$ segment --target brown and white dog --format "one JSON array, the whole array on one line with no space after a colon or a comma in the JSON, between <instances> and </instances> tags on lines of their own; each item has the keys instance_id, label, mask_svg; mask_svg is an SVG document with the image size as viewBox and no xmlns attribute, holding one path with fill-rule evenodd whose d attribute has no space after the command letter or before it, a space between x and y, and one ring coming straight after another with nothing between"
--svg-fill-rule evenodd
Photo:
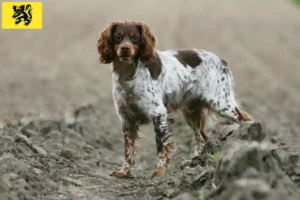
<instances>
[{"instance_id":1,"label":"brown and white dog","mask_svg":"<svg viewBox=\"0 0 300 200\"><path fill-rule=\"evenodd\" d=\"M99 62L105 64L112 63L113 95L116 110L120 118L123 128L125 144L125 160L122 167L119 171L115 171L110 175L118 177L129 177L131 170L131 166L135 163L134 158L136 153L135 142L137 138L139 126L153 121L156 138L156 143L159 161L156 168L151 177L163 175L167 167L169 160L176 150L176 145L168 123L168 114L173 111L180 109L184 116L187 123L194 131L195 145L195 156L199 155L203 150L204 142L207 138L205 134L205 129L207 118L212 112L238 123L252 120L251 115L239 108L235 98L232 73L227 66L227 63L214 54L203 50L194 49L161 51L155 50L156 40L149 26L142 22L127 21L123 22L113 22L101 32L97 45L99 56Z\"/></svg>"}]
</instances>

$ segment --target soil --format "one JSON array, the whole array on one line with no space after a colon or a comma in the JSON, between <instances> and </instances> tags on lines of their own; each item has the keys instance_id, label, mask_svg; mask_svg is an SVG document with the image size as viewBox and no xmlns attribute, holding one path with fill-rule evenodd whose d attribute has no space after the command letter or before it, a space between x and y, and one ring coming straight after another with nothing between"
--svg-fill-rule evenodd
<instances>
[{"instance_id":1,"label":"soil","mask_svg":"<svg viewBox=\"0 0 300 200\"><path fill-rule=\"evenodd\" d=\"M88 3L67 0L61 1L43 1L43 30L15 31L1 30L0 39L0 200L43 200L154 199L216 199L248 199L300 199L300 164L299 160L300 142L300 39L300 10L288 1L258 0L247 1L231 0L222 3L215 1L100 1L92 0ZM192 159L188 164L182 165L183 161L191 159L193 151L192 132L178 112L176 116L173 128L179 147L169 167L165 177L150 179L151 172L155 168L157 160L154 134L152 125L141 127L139 143L139 154L133 169L134 177L127 179L119 179L109 176L112 171L119 168L123 160L123 136L118 118L114 110L111 91L111 76L109 66L97 64L96 42L100 31L111 21L125 19L140 20L149 23L159 41L158 49L197 48L208 50L215 53L226 60L234 75L236 92L245 110L249 111L256 119L256 123L228 124L221 121L211 123L208 132L209 137L203 155Z\"/></svg>"}]
</instances>

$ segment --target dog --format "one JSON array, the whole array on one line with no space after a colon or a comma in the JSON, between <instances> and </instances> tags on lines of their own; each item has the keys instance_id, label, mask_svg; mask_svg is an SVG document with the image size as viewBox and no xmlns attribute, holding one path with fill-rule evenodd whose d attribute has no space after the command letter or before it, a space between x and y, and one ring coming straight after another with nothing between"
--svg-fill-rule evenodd
<instances>
[{"instance_id":1,"label":"dog","mask_svg":"<svg viewBox=\"0 0 300 200\"><path fill-rule=\"evenodd\" d=\"M149 26L143 22L135 21L117 21L111 23L100 33L100 37L97 42L97 48L99 56L99 62L103 64L111 64L114 106L121 122L124 135L125 147L125 160L120 170L113 172L109 175L121 178L125 178L131 176L131 166L135 164L136 147L135 142L138 136L139 126L153 122L156 135L156 142L158 157L157 168L152 172L152 177L161 176L165 173L170 159L176 150L176 143L172 134L168 120L168 114L180 109L187 123L194 132L195 148L195 156L201 154L207 137L205 131L207 119L211 114L215 113L237 123L244 121L252 121L253 117L248 112L241 110L236 100L233 86L233 76L227 65L227 62L210 52L198 49L187 49L160 51L155 49L156 39Z\"/></svg>"}]
</instances>

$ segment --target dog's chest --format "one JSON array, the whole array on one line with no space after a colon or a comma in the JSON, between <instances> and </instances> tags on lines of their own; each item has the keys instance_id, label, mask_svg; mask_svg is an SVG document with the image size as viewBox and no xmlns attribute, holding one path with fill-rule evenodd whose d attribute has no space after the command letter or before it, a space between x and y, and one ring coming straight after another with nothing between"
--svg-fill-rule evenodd
<instances>
[{"instance_id":1,"label":"dog's chest","mask_svg":"<svg viewBox=\"0 0 300 200\"><path fill-rule=\"evenodd\" d=\"M145 107L147 99L149 98L145 97L145 92L147 84L144 82L140 80L141 76L137 76L137 77L131 80L127 81L128 80L125 81L119 78L116 81L114 85L115 87L115 93L116 91L115 99L117 103L119 110L118 108L119 113L133 123L144 124L146 124L150 122L148 111L146 107Z\"/></svg>"},{"instance_id":2,"label":"dog's chest","mask_svg":"<svg viewBox=\"0 0 300 200\"><path fill-rule=\"evenodd\" d=\"M146 112L141 106L139 103L141 101L141 97L133 94L124 94L118 101L119 113L126 117L129 121L140 124L147 124L151 121L150 120Z\"/></svg>"}]
</instances>

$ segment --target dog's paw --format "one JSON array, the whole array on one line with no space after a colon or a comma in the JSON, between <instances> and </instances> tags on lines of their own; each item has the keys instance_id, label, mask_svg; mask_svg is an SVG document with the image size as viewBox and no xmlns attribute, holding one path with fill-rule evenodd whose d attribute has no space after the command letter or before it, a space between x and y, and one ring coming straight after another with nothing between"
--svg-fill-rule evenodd
<instances>
[{"instance_id":1,"label":"dog's paw","mask_svg":"<svg viewBox=\"0 0 300 200\"><path fill-rule=\"evenodd\" d=\"M151 180L152 179L156 176L163 176L165 174L166 170L165 168L158 168L154 171L153 172L151 176Z\"/></svg>"},{"instance_id":2,"label":"dog's paw","mask_svg":"<svg viewBox=\"0 0 300 200\"><path fill-rule=\"evenodd\" d=\"M125 171L119 170L121 171L115 171L110 174L110 176L113 176L119 178L130 178L131 176L131 175L130 171Z\"/></svg>"}]
</instances>

